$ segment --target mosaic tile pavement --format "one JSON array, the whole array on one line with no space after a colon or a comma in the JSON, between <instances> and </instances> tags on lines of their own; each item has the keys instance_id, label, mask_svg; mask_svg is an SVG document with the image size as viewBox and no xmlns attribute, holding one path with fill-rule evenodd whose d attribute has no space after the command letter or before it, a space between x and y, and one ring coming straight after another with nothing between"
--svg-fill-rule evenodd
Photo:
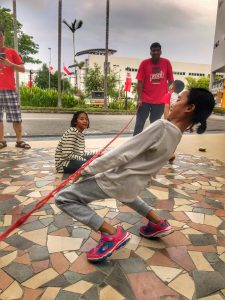
<instances>
[{"instance_id":1,"label":"mosaic tile pavement","mask_svg":"<svg viewBox=\"0 0 225 300\"><path fill-rule=\"evenodd\" d=\"M145 201L157 209L160 215L169 219L171 224L175 229L174 233L161 239L148 240L140 237L138 231L140 224L147 221L127 207L113 199L93 202L92 206L96 209L99 215L106 217L109 222L115 225L121 224L132 233L132 239L124 248L114 253L107 262L99 264L89 264L84 253L97 244L100 235L67 216L56 208L53 199L40 210L35 213L18 229L0 244L0 299L33 299L49 300L53 299L108 300L134 300L180 300L187 299L216 300L225 299L225 178L225 168L223 163L205 158L187 155L178 155L174 165L166 165L154 181L150 189L145 190L142 195ZM54 149L39 148L27 151L17 150L8 152L5 150L0 152L0 230L4 231L24 213L33 208L35 204L61 181L61 175L54 172Z\"/></svg>"}]
</instances>

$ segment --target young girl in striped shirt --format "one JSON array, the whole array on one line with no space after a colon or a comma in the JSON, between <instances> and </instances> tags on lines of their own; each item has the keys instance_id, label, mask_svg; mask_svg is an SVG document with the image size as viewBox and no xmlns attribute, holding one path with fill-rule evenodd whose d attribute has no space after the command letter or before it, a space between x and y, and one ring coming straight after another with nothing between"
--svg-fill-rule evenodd
<instances>
[{"instance_id":1,"label":"young girl in striped shirt","mask_svg":"<svg viewBox=\"0 0 225 300\"><path fill-rule=\"evenodd\" d=\"M77 170L88 160L95 154L91 153L85 151L85 140L83 131L88 128L90 123L87 113L84 110L75 112L71 121L71 127L65 132L60 140L56 149L55 156L55 165L57 172L62 173L73 173Z\"/></svg>"}]
</instances>

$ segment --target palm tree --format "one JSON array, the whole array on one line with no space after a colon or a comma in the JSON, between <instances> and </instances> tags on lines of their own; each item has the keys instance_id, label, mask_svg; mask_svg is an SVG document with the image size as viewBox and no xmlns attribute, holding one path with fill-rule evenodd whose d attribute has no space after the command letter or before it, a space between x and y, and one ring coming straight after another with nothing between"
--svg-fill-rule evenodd
<instances>
[{"instance_id":1,"label":"palm tree","mask_svg":"<svg viewBox=\"0 0 225 300\"><path fill-rule=\"evenodd\" d=\"M81 20L76 20L76 19L70 24L65 20L63 20L63 23L69 28L72 33L73 39L73 59L75 66L75 76L76 82L75 80L75 85L77 88L77 77L76 62L75 58L76 54L75 47L75 32L82 27L83 23L83 21Z\"/></svg>"},{"instance_id":2,"label":"palm tree","mask_svg":"<svg viewBox=\"0 0 225 300\"><path fill-rule=\"evenodd\" d=\"M105 54L104 71L104 108L107 109L108 89L107 83L108 75L108 50L109 32L109 8L110 10L109 4L109 0L107 0L106 5L106 32L105 49Z\"/></svg>"},{"instance_id":3,"label":"palm tree","mask_svg":"<svg viewBox=\"0 0 225 300\"><path fill-rule=\"evenodd\" d=\"M58 5L58 102L57 106L60 107L62 107L61 92L61 34L62 12L62 0L59 0Z\"/></svg>"}]
</instances>

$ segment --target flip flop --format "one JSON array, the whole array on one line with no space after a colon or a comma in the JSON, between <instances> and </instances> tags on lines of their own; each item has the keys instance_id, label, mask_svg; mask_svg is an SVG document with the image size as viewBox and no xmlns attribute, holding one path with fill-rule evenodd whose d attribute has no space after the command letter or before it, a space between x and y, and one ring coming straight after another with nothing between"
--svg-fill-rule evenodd
<instances>
[{"instance_id":1,"label":"flip flop","mask_svg":"<svg viewBox=\"0 0 225 300\"><path fill-rule=\"evenodd\" d=\"M7 145L6 141L0 141L0 150L6 147L7 147Z\"/></svg>"},{"instance_id":2,"label":"flip flop","mask_svg":"<svg viewBox=\"0 0 225 300\"><path fill-rule=\"evenodd\" d=\"M15 148L16 147L26 149L30 149L31 147L29 144L23 141L19 141L21 142L16 142Z\"/></svg>"}]
</instances>

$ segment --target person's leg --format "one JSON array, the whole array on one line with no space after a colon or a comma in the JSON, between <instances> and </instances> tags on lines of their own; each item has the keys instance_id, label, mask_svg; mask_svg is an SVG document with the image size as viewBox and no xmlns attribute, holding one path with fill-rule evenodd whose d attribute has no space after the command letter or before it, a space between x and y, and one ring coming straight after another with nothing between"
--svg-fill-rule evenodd
<instances>
[{"instance_id":1,"label":"person's leg","mask_svg":"<svg viewBox=\"0 0 225 300\"><path fill-rule=\"evenodd\" d=\"M21 122L13 122L13 127L16 134L17 141L18 143L22 141L22 126Z\"/></svg>"},{"instance_id":2,"label":"person's leg","mask_svg":"<svg viewBox=\"0 0 225 300\"><path fill-rule=\"evenodd\" d=\"M134 136L138 134L143 131L144 126L147 118L148 118L149 114L150 106L148 103L143 102L141 106L140 105L137 112L136 121L136 122L133 134Z\"/></svg>"},{"instance_id":3,"label":"person's leg","mask_svg":"<svg viewBox=\"0 0 225 300\"><path fill-rule=\"evenodd\" d=\"M173 232L174 231L172 227L170 225L167 220L163 219L161 219L155 212L154 214L153 208L148 205L139 197L132 202L129 202L123 203L128 206L134 210L141 215L148 219L149 223L145 226L142 226L139 231L140 235L147 238L152 238L165 236Z\"/></svg>"},{"instance_id":4,"label":"person's leg","mask_svg":"<svg viewBox=\"0 0 225 300\"><path fill-rule=\"evenodd\" d=\"M4 91L0 91L0 142L4 142L4 128L3 121L4 105Z\"/></svg>"},{"instance_id":5,"label":"person's leg","mask_svg":"<svg viewBox=\"0 0 225 300\"><path fill-rule=\"evenodd\" d=\"M7 122L13 123L13 128L15 132L17 140L16 143L16 147L27 149L31 149L30 145L22 141L22 123L21 112L20 108L19 99L17 91L11 90L7 91L6 92L6 104L5 102L6 110L6 116Z\"/></svg>"},{"instance_id":6,"label":"person's leg","mask_svg":"<svg viewBox=\"0 0 225 300\"><path fill-rule=\"evenodd\" d=\"M161 119L162 116L164 112L164 104L150 104L151 108L150 109L150 114L149 119L151 124L152 123L159 119Z\"/></svg>"},{"instance_id":7,"label":"person's leg","mask_svg":"<svg viewBox=\"0 0 225 300\"><path fill-rule=\"evenodd\" d=\"M4 141L4 130L3 121L0 121L0 141Z\"/></svg>"},{"instance_id":8,"label":"person's leg","mask_svg":"<svg viewBox=\"0 0 225 300\"><path fill-rule=\"evenodd\" d=\"M56 204L60 209L73 218L90 227L97 232L104 222L104 219L98 215L95 211L88 206L88 204L95 200L109 198L98 186L94 178L95 177L91 177L86 180L76 183L72 184L59 192L56 196L55 199Z\"/></svg>"},{"instance_id":9,"label":"person's leg","mask_svg":"<svg viewBox=\"0 0 225 300\"><path fill-rule=\"evenodd\" d=\"M108 198L109 196L104 193L99 187L96 182L94 176L85 180L72 185L66 188L58 193L55 198L56 204L59 208L67 214L93 229L96 231L100 230L102 234L101 238L97 246L88 252L87 255L88 260L97 262L105 259L111 255L114 251L124 246L130 239L130 234L124 230L121 226L118 226L117 229L107 222L101 217L92 209L87 205L95 200Z\"/></svg>"},{"instance_id":10,"label":"person's leg","mask_svg":"<svg viewBox=\"0 0 225 300\"><path fill-rule=\"evenodd\" d=\"M71 160L68 165L67 167L63 167L64 171L64 173L71 174L78 170L86 161L87 160Z\"/></svg>"}]
</instances>

